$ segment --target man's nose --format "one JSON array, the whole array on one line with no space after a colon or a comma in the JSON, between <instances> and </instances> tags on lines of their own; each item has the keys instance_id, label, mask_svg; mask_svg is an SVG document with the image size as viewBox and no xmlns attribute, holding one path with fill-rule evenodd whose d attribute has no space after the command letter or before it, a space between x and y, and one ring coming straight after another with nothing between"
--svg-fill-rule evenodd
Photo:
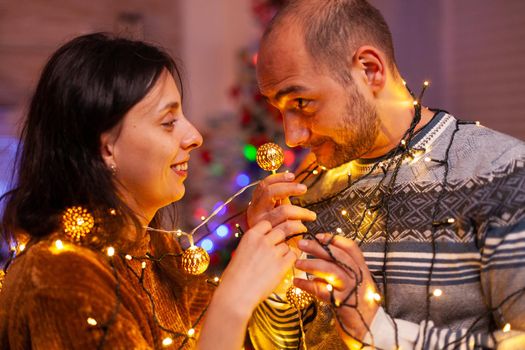
<instances>
[{"instance_id":1,"label":"man's nose","mask_svg":"<svg viewBox=\"0 0 525 350\"><path fill-rule=\"evenodd\" d=\"M305 122L301 120L300 116L293 115L293 113L289 113L284 115L283 116L283 120L285 136L286 144L290 147L296 147L304 144L309 138L310 132Z\"/></svg>"}]
</instances>

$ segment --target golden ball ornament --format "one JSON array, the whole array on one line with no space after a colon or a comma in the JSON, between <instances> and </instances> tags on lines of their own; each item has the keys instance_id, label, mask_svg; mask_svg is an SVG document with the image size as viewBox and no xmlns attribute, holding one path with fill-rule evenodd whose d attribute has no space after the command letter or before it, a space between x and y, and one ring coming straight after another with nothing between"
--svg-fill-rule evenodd
<instances>
[{"instance_id":1,"label":"golden ball ornament","mask_svg":"<svg viewBox=\"0 0 525 350\"><path fill-rule=\"evenodd\" d=\"M68 208L63 212L62 219L62 226L65 234L70 238L76 241L80 241L93 229L94 225L94 217L87 209L80 206L74 206Z\"/></svg>"},{"instance_id":2,"label":"golden ball ornament","mask_svg":"<svg viewBox=\"0 0 525 350\"><path fill-rule=\"evenodd\" d=\"M299 288L292 285L288 289L286 293L287 302L296 308L296 309L301 310L305 308L313 302L314 298L308 293Z\"/></svg>"},{"instance_id":3,"label":"golden ball ornament","mask_svg":"<svg viewBox=\"0 0 525 350\"><path fill-rule=\"evenodd\" d=\"M182 266L185 272L189 274L196 275L202 274L208 267L210 262L210 258L207 252L203 248L193 245L184 251L182 258Z\"/></svg>"},{"instance_id":4,"label":"golden ball ornament","mask_svg":"<svg viewBox=\"0 0 525 350\"><path fill-rule=\"evenodd\" d=\"M284 155L283 151L280 146L274 143L269 142L262 145L257 149L256 158L257 163L263 170L275 172L282 164L284 160Z\"/></svg>"}]
</instances>

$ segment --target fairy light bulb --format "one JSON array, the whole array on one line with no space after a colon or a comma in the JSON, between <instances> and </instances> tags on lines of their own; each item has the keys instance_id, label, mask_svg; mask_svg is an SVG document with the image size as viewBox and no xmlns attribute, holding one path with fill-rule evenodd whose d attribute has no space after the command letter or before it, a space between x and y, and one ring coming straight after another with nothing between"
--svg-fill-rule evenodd
<instances>
[{"instance_id":1,"label":"fairy light bulb","mask_svg":"<svg viewBox=\"0 0 525 350\"><path fill-rule=\"evenodd\" d=\"M475 124L476 126L480 126L481 125L480 121L476 121Z\"/></svg>"},{"instance_id":2,"label":"fairy light bulb","mask_svg":"<svg viewBox=\"0 0 525 350\"><path fill-rule=\"evenodd\" d=\"M336 231L338 234L342 234L343 230L341 228L337 228Z\"/></svg>"},{"instance_id":3,"label":"fairy light bulb","mask_svg":"<svg viewBox=\"0 0 525 350\"><path fill-rule=\"evenodd\" d=\"M510 323L506 323L504 327L503 328L503 332L506 333L510 331L511 330L511 326Z\"/></svg>"},{"instance_id":4,"label":"fairy light bulb","mask_svg":"<svg viewBox=\"0 0 525 350\"><path fill-rule=\"evenodd\" d=\"M88 318L87 319L87 323L91 326L96 326L98 323L94 318L90 317Z\"/></svg>"},{"instance_id":5,"label":"fairy light bulb","mask_svg":"<svg viewBox=\"0 0 525 350\"><path fill-rule=\"evenodd\" d=\"M295 307L296 309L301 310L307 307L314 300L312 296L308 293L299 288L291 285L286 292L286 296L288 303Z\"/></svg>"},{"instance_id":6,"label":"fairy light bulb","mask_svg":"<svg viewBox=\"0 0 525 350\"><path fill-rule=\"evenodd\" d=\"M435 289L432 294L434 295L432 296L438 297L442 296L443 293L441 289Z\"/></svg>"},{"instance_id":7,"label":"fairy light bulb","mask_svg":"<svg viewBox=\"0 0 525 350\"><path fill-rule=\"evenodd\" d=\"M173 339L170 337L165 337L162 341L162 345L165 347L169 346L173 344Z\"/></svg>"},{"instance_id":8,"label":"fairy light bulb","mask_svg":"<svg viewBox=\"0 0 525 350\"><path fill-rule=\"evenodd\" d=\"M21 252L25 250L26 246L24 243L21 243L19 246L19 251Z\"/></svg>"},{"instance_id":9,"label":"fairy light bulb","mask_svg":"<svg viewBox=\"0 0 525 350\"><path fill-rule=\"evenodd\" d=\"M327 283L326 288L329 292L332 292L333 291L333 287L332 284L328 284Z\"/></svg>"},{"instance_id":10,"label":"fairy light bulb","mask_svg":"<svg viewBox=\"0 0 525 350\"><path fill-rule=\"evenodd\" d=\"M271 171L273 174L281 166L284 160L284 155L283 151L280 146L274 143L269 142L262 145L257 149L256 157L256 161L260 168L267 171Z\"/></svg>"},{"instance_id":11,"label":"fairy light bulb","mask_svg":"<svg viewBox=\"0 0 525 350\"><path fill-rule=\"evenodd\" d=\"M132 256L130 254L126 254L125 257L128 261L131 261L132 260Z\"/></svg>"},{"instance_id":12,"label":"fairy light bulb","mask_svg":"<svg viewBox=\"0 0 525 350\"><path fill-rule=\"evenodd\" d=\"M55 242L55 246L58 250L62 250L64 247L63 242L60 240L56 240Z\"/></svg>"},{"instance_id":13,"label":"fairy light bulb","mask_svg":"<svg viewBox=\"0 0 525 350\"><path fill-rule=\"evenodd\" d=\"M427 87L429 86L429 82L428 81L424 81L424 86Z\"/></svg>"},{"instance_id":14,"label":"fairy light bulb","mask_svg":"<svg viewBox=\"0 0 525 350\"><path fill-rule=\"evenodd\" d=\"M145 261L144 260L141 264L141 267L143 270L146 269L147 265Z\"/></svg>"},{"instance_id":15,"label":"fairy light bulb","mask_svg":"<svg viewBox=\"0 0 525 350\"><path fill-rule=\"evenodd\" d=\"M186 273L193 275L197 275L201 274L206 271L208 267L210 262L210 258L206 250L200 247L193 245L184 251L182 258L182 266Z\"/></svg>"},{"instance_id":16,"label":"fairy light bulb","mask_svg":"<svg viewBox=\"0 0 525 350\"><path fill-rule=\"evenodd\" d=\"M313 175L318 175L319 173L320 172L316 169L315 168L312 172Z\"/></svg>"},{"instance_id":17,"label":"fairy light bulb","mask_svg":"<svg viewBox=\"0 0 525 350\"><path fill-rule=\"evenodd\" d=\"M380 302L381 301L381 297L378 293L371 289L370 291L369 289L366 295L367 299L370 301Z\"/></svg>"},{"instance_id":18,"label":"fairy light bulb","mask_svg":"<svg viewBox=\"0 0 525 350\"><path fill-rule=\"evenodd\" d=\"M195 334L195 330L194 328L190 328L187 333L188 337L190 337L190 338L194 336Z\"/></svg>"},{"instance_id":19,"label":"fairy light bulb","mask_svg":"<svg viewBox=\"0 0 525 350\"><path fill-rule=\"evenodd\" d=\"M341 213L344 217L345 216L347 215L347 211L346 210L342 210Z\"/></svg>"},{"instance_id":20,"label":"fairy light bulb","mask_svg":"<svg viewBox=\"0 0 525 350\"><path fill-rule=\"evenodd\" d=\"M111 246L107 248L107 254L109 257L113 257L115 253L115 251L114 247L111 247Z\"/></svg>"}]
</instances>

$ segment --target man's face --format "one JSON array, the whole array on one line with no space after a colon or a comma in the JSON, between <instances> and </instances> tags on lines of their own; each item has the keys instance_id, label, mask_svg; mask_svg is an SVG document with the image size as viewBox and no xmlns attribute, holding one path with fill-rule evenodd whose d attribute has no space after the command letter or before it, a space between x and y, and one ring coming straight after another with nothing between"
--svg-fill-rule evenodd
<instances>
[{"instance_id":1,"label":"man's face","mask_svg":"<svg viewBox=\"0 0 525 350\"><path fill-rule=\"evenodd\" d=\"M310 148L315 155L319 164L329 168L335 167L357 158L365 156L372 149L378 134L379 122L374 106L360 93L359 88L355 83L342 84L334 78L335 74L328 74L325 69L315 65L303 44L303 37L298 29L280 27L264 42L258 55L257 74L259 86L262 94L267 97L270 103L279 109L282 114L286 141L287 145L291 147L300 146ZM342 69L347 63L341 62Z\"/></svg>"}]
</instances>

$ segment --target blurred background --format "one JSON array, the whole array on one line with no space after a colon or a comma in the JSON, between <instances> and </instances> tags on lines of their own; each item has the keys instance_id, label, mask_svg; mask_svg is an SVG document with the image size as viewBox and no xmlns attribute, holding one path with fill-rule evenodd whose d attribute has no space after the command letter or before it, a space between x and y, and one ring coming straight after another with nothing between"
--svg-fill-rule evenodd
<instances>
[{"instance_id":1,"label":"blurred background","mask_svg":"<svg viewBox=\"0 0 525 350\"><path fill-rule=\"evenodd\" d=\"M19 124L42 67L48 57L58 46L77 35L97 31L115 32L161 45L182 61L185 87L184 106L186 115L204 135L205 145L193 153L187 194L181 209L181 226L188 231L244 185L264 175L254 164L255 147L267 141L277 142L284 147L278 114L264 103L257 91L254 68L259 38L264 27L284 0L52 0L0 0L0 193L7 191ZM371 0L383 13L392 30L398 65L409 86L417 93L423 81L428 79L431 83L423 102L427 106L445 109L462 119L479 120L483 124L521 139L525 139L525 22L525 0ZM249 191L225 208L200 232L201 244L211 251L214 264L223 264L229 257L236 230L234 217L249 200ZM286 150L285 168L293 169L302 155L300 151Z\"/></svg>"}]
</instances>

